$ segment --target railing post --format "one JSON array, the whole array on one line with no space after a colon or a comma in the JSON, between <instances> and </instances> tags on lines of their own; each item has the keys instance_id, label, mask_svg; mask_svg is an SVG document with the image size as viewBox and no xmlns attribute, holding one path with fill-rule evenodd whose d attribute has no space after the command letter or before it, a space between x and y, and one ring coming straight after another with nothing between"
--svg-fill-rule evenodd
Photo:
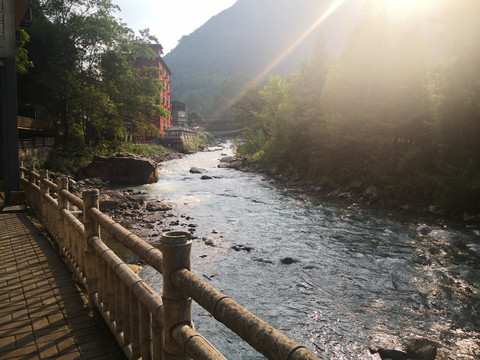
<instances>
[{"instance_id":1,"label":"railing post","mask_svg":"<svg viewBox=\"0 0 480 360\"><path fill-rule=\"evenodd\" d=\"M97 285L96 264L95 253L89 242L90 237L100 237L100 227L95 220L88 216L88 211L92 208L99 208L99 192L97 188L92 190L85 190L82 192L83 204L84 225L85 233L83 250L85 257L85 272L87 292L89 296L89 303L90 307L94 306L92 295L97 292Z\"/></svg>"},{"instance_id":2,"label":"railing post","mask_svg":"<svg viewBox=\"0 0 480 360\"><path fill-rule=\"evenodd\" d=\"M65 243L66 235L67 230L65 225L65 221L62 215L62 210L69 210L69 204L68 200L64 198L62 194L62 190L68 191L68 177L62 176L57 179L58 210L57 217L57 225L59 241L60 251L64 247L66 247Z\"/></svg>"},{"instance_id":3,"label":"railing post","mask_svg":"<svg viewBox=\"0 0 480 360\"><path fill-rule=\"evenodd\" d=\"M171 280L171 276L176 270L185 269L190 270L191 266L190 258L192 242L190 239L190 233L186 231L173 231L162 234L161 250L163 254L163 293L162 297L164 308L164 332L163 359L171 360L190 359L184 353L183 349L177 344L172 335L173 330L177 325L186 324L193 327L192 320L192 299L175 286Z\"/></svg>"},{"instance_id":4,"label":"railing post","mask_svg":"<svg viewBox=\"0 0 480 360\"><path fill-rule=\"evenodd\" d=\"M46 200L44 199L44 195L49 193L49 189L47 185L43 181L48 179L48 170L42 169L40 171L40 211L42 220L45 224L46 226L47 222L46 204Z\"/></svg>"},{"instance_id":5,"label":"railing post","mask_svg":"<svg viewBox=\"0 0 480 360\"><path fill-rule=\"evenodd\" d=\"M28 179L30 184L35 184L35 178L33 174L35 171L35 166L36 165L32 164L29 166L29 170Z\"/></svg>"}]
</instances>

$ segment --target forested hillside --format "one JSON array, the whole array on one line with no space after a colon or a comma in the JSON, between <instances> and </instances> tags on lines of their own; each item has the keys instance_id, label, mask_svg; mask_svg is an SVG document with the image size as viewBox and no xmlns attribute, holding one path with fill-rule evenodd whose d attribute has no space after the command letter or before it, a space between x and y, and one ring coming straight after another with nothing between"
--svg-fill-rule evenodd
<instances>
[{"instance_id":1,"label":"forested hillside","mask_svg":"<svg viewBox=\"0 0 480 360\"><path fill-rule=\"evenodd\" d=\"M390 20L386 14L388 3L379 1L359 18L339 57L333 61L329 59L327 47L319 41L313 57L298 73L283 77L277 76L248 87L234 106L234 115L238 126L244 129L240 152L261 162L266 167L275 168L325 186L338 185L345 187L354 182L375 186L380 194L406 202L421 201L437 205L445 211L480 213L480 66L480 26L476 16L480 11L480 2L473 0L452 0L440 8L438 15L430 20L430 26L438 28L434 47L426 41L427 35L415 21L401 23Z\"/></svg>"},{"instance_id":2,"label":"forested hillside","mask_svg":"<svg viewBox=\"0 0 480 360\"><path fill-rule=\"evenodd\" d=\"M331 52L338 53L343 45L352 17L356 14L341 8L320 26L313 29L311 27L328 9L333 2L329 0L239 0L232 7L220 13L194 32L182 38L177 47L164 57L172 73L172 94L174 99L187 102L190 108L201 112L207 121L207 127L211 126L210 121L218 121L217 127L221 126L226 118L232 121L227 110L232 101L242 90L243 86L258 77L263 77L269 74L286 74L298 71L302 62L311 55L319 36L324 33ZM359 8L360 4L355 4L353 8Z\"/></svg>"}]
</instances>

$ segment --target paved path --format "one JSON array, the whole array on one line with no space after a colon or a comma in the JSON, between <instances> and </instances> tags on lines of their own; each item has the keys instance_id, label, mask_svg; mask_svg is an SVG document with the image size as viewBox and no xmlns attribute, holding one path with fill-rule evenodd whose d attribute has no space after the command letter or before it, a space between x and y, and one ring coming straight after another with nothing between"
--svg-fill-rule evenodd
<instances>
[{"instance_id":1,"label":"paved path","mask_svg":"<svg viewBox=\"0 0 480 360\"><path fill-rule=\"evenodd\" d=\"M57 252L39 230L19 207L5 207L0 197L0 359L121 359L125 358L98 312L86 308L86 299L73 280L72 275L65 266Z\"/></svg>"}]
</instances>

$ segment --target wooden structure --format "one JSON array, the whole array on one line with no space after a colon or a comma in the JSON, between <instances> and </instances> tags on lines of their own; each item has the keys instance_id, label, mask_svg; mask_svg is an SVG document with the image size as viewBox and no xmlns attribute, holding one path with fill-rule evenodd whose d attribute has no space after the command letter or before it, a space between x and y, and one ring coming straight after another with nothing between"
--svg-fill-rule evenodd
<instances>
[{"instance_id":1,"label":"wooden structure","mask_svg":"<svg viewBox=\"0 0 480 360\"><path fill-rule=\"evenodd\" d=\"M172 126L166 130L166 135L160 138L160 143L164 146L171 147L177 151L184 152L184 143L187 141L191 141L195 139L199 136L198 128L193 128L177 126Z\"/></svg>"},{"instance_id":2,"label":"wooden structure","mask_svg":"<svg viewBox=\"0 0 480 360\"><path fill-rule=\"evenodd\" d=\"M38 211L47 230L55 240L62 255L79 282L84 285L92 307L98 308L128 359L226 359L206 339L194 330L192 316L192 301L195 301L249 344L269 359L287 360L304 359L318 359L314 354L243 308L234 301L192 273L190 267L191 242L189 233L184 231L167 232L162 235L161 251L124 228L98 209L99 192L95 189L83 191L81 199L68 191L70 179L60 176L55 183L50 180L47 171L35 172L34 168L28 170L20 167L21 185L31 206ZM146 263L163 275L163 292L161 296L155 292L137 275L102 241L101 230L110 233L113 237L135 253Z\"/></svg>"},{"instance_id":3,"label":"wooden structure","mask_svg":"<svg viewBox=\"0 0 480 360\"><path fill-rule=\"evenodd\" d=\"M18 116L18 133L19 131L18 145L19 157L22 158L26 156L34 156L40 159L46 159L53 148L54 144L54 122L21 116Z\"/></svg>"}]
</instances>

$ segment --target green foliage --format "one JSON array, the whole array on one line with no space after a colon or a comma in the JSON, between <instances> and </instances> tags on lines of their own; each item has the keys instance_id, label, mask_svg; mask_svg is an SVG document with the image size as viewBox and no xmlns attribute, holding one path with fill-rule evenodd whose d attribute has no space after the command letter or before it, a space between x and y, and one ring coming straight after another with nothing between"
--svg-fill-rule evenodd
<instances>
[{"instance_id":1,"label":"green foliage","mask_svg":"<svg viewBox=\"0 0 480 360\"><path fill-rule=\"evenodd\" d=\"M142 135L159 135L159 129L154 126L151 120L161 116L166 116L166 112L159 103L158 95L164 88L158 69L154 67L137 68L133 66L135 59L140 58L153 59L155 55L149 45L159 42L145 30L137 37L133 31L120 22L114 13L119 8L109 0L96 0L92 1L76 0L55 1L51 0L36 0L31 2L34 15L34 20L29 30L30 42L24 46L36 67L18 77L19 103L42 108L43 116L55 122L56 141L62 148L62 152L68 157L83 158L85 149L99 147L101 143L118 141L124 138L126 133L135 131Z\"/></svg>"},{"instance_id":2,"label":"green foliage","mask_svg":"<svg viewBox=\"0 0 480 360\"><path fill-rule=\"evenodd\" d=\"M186 153L193 152L197 151L200 148L204 146L214 144L215 140L214 136L207 132L202 132L196 139L184 142L184 150Z\"/></svg>"},{"instance_id":3,"label":"green foliage","mask_svg":"<svg viewBox=\"0 0 480 360\"><path fill-rule=\"evenodd\" d=\"M205 131L200 134L201 141L202 139L203 144L207 145L211 145L215 143L216 139L215 138L211 133Z\"/></svg>"},{"instance_id":4,"label":"green foliage","mask_svg":"<svg viewBox=\"0 0 480 360\"><path fill-rule=\"evenodd\" d=\"M288 174L296 174L321 184L330 183L348 185L353 181L376 186L381 195L406 201L422 201L435 204L452 212L480 212L480 69L478 65L480 61L480 26L474 15L480 13L480 3L470 0L456 2L450 2L440 22L446 34L443 38L444 49L441 61L432 63L423 38L411 24L394 25L386 20L382 9L374 6L368 10L353 29L342 55L334 62L329 62L324 44L320 41L312 58L295 76L271 78L265 86L259 84L248 87L234 105L233 113L238 126L244 130L238 149L239 153Z\"/></svg>"},{"instance_id":5,"label":"green foliage","mask_svg":"<svg viewBox=\"0 0 480 360\"><path fill-rule=\"evenodd\" d=\"M145 156L149 156L167 153L168 152L162 145L148 144L140 144L124 143L120 143L118 151L122 152L126 152L139 155Z\"/></svg>"},{"instance_id":6,"label":"green foliage","mask_svg":"<svg viewBox=\"0 0 480 360\"><path fill-rule=\"evenodd\" d=\"M15 50L16 64L16 69L19 74L26 74L29 70L33 68L34 66L33 62L29 59L28 55L28 51L25 46L30 41L30 37L27 32L23 29L19 29L19 34L20 42L16 46Z\"/></svg>"},{"instance_id":7,"label":"green foliage","mask_svg":"<svg viewBox=\"0 0 480 360\"><path fill-rule=\"evenodd\" d=\"M37 157L29 155L26 156L24 156L20 159L22 163L23 161L23 166L27 168L33 165L37 169L41 166L41 162L40 161Z\"/></svg>"},{"instance_id":8,"label":"green foliage","mask_svg":"<svg viewBox=\"0 0 480 360\"><path fill-rule=\"evenodd\" d=\"M112 155L118 152L126 152L142 156L151 156L159 154L163 154L168 152L163 146L154 144L141 144L123 143L115 141L105 141L93 147L80 146L79 150L74 153L70 152L65 148L55 148L47 160L42 164L37 161L37 165L55 172L62 173L67 173L75 169L88 165L92 160L95 155L102 155L107 156Z\"/></svg>"}]
</instances>

